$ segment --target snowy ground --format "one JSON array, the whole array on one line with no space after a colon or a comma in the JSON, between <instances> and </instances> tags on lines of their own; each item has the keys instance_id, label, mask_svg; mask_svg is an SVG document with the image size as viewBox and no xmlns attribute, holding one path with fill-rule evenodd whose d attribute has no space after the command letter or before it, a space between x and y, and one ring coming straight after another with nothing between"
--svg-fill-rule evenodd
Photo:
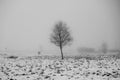
<instances>
[{"instance_id":1,"label":"snowy ground","mask_svg":"<svg viewBox=\"0 0 120 80\"><path fill-rule=\"evenodd\" d=\"M120 59L112 58L106 58L101 60L95 59L97 60L89 60L84 58L78 59L67 59L63 60L53 59L33 58L20 58L15 60L13 59L1 59L2 61L0 63L0 80L120 80Z\"/></svg>"}]
</instances>

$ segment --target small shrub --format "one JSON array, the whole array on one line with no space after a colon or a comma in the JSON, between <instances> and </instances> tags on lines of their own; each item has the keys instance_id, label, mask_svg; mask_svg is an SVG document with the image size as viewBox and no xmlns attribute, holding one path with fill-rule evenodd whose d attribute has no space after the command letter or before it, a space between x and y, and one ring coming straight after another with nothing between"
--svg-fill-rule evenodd
<instances>
[{"instance_id":1,"label":"small shrub","mask_svg":"<svg viewBox=\"0 0 120 80\"><path fill-rule=\"evenodd\" d=\"M6 58L14 59L17 59L19 57L15 56L10 56Z\"/></svg>"}]
</instances>

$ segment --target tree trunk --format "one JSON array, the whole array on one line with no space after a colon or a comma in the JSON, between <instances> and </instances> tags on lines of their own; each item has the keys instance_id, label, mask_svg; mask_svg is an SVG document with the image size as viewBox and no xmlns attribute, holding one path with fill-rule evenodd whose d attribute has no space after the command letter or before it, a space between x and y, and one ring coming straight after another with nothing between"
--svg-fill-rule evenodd
<instances>
[{"instance_id":1,"label":"tree trunk","mask_svg":"<svg viewBox=\"0 0 120 80\"><path fill-rule=\"evenodd\" d=\"M60 46L61 55L62 59L64 59L63 55L62 46Z\"/></svg>"}]
</instances>

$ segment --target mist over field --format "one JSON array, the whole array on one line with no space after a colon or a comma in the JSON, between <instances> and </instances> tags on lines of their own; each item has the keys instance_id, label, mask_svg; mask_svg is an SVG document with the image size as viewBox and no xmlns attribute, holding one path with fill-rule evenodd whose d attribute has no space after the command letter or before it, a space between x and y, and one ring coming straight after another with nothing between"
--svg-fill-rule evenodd
<instances>
[{"instance_id":1,"label":"mist over field","mask_svg":"<svg viewBox=\"0 0 120 80\"><path fill-rule=\"evenodd\" d=\"M65 21L69 28L70 28L71 34L73 38L73 43L69 46L65 46L63 49L64 53L70 55L75 55L80 54L79 50L78 49L82 47L95 48L93 49L98 50L100 49L102 44L106 43L108 47L108 49L113 49L117 50L118 48L120 51L120 35L119 37L120 31L120 1L118 0L48 0L19 0L0 0L0 50L1 52L5 52L9 54L22 55L37 55L37 52L41 50L42 54L47 54L51 55L53 54L60 55L59 48L52 44L49 39L52 32L52 30L56 22L60 20Z\"/></svg>"},{"instance_id":2,"label":"mist over field","mask_svg":"<svg viewBox=\"0 0 120 80\"><path fill-rule=\"evenodd\" d=\"M0 0L0 80L120 80L120 0Z\"/></svg>"}]
</instances>

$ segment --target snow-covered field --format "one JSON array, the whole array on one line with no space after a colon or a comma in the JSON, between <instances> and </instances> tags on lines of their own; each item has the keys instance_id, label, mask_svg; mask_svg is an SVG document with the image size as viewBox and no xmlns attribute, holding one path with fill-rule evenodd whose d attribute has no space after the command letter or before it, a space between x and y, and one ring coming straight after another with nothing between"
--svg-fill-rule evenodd
<instances>
[{"instance_id":1,"label":"snow-covered field","mask_svg":"<svg viewBox=\"0 0 120 80\"><path fill-rule=\"evenodd\" d=\"M46 59L39 57L34 58L30 57L29 58L25 58L11 59L1 59L0 64L0 80L120 80L120 59L112 58L97 59L90 60L85 58L76 59L72 59L72 58L62 60L58 59Z\"/></svg>"}]
</instances>

